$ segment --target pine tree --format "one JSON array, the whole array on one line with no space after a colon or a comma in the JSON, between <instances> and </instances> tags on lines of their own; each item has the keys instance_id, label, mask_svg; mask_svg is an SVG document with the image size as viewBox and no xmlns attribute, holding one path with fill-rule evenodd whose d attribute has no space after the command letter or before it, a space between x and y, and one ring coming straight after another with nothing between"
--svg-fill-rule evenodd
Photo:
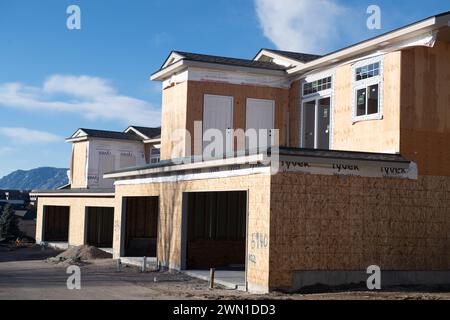
<instances>
[{"instance_id":1,"label":"pine tree","mask_svg":"<svg viewBox=\"0 0 450 320\"><path fill-rule=\"evenodd\" d=\"M8 204L4 206L0 219L0 239L7 239L14 238L20 236L21 233L19 229L18 224L17 218L15 215L15 211L11 205L9 204Z\"/></svg>"}]
</instances>

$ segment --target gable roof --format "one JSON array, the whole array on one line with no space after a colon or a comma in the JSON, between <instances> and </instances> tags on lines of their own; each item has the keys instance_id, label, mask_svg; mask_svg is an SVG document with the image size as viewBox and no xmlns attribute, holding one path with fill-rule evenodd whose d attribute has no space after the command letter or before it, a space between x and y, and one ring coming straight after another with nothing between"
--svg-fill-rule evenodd
<instances>
[{"instance_id":1,"label":"gable roof","mask_svg":"<svg viewBox=\"0 0 450 320\"><path fill-rule=\"evenodd\" d=\"M98 138L107 139L120 140L139 141L143 141L140 137L134 133L112 131L93 129L80 128L70 137L65 140L68 142L73 142L86 139L90 137L91 138Z\"/></svg>"},{"instance_id":2,"label":"gable roof","mask_svg":"<svg viewBox=\"0 0 450 320\"><path fill-rule=\"evenodd\" d=\"M160 138L161 132L161 127L150 127L134 126L130 126L125 130L125 134L131 131L141 136L145 139L147 140L156 139Z\"/></svg>"},{"instance_id":3,"label":"gable roof","mask_svg":"<svg viewBox=\"0 0 450 320\"><path fill-rule=\"evenodd\" d=\"M204 54L192 53L181 51L172 51L166 59L160 69L152 74L150 78L152 80L163 80L169 75L180 71L187 67L191 67L223 69L227 70L248 72L258 74L284 76L287 74L286 72L289 67L271 62L220 56Z\"/></svg>"},{"instance_id":4,"label":"gable roof","mask_svg":"<svg viewBox=\"0 0 450 320\"><path fill-rule=\"evenodd\" d=\"M212 68L219 66L223 69L231 67L233 71L240 67L245 71L283 76L288 75L292 76L302 74L317 69L324 68L337 63L341 63L357 57L361 57L375 51L392 50L397 50L402 47L402 43L411 41L418 37L426 37L431 33L442 28L449 27L450 11L424 19L349 46L327 54L323 56L318 55L271 49L261 49L253 60L241 59L191 53L180 51L172 51L160 69L151 76L151 80L164 80L169 75L180 71L189 66ZM285 61L287 62L278 64L273 62L260 59L262 54Z\"/></svg>"},{"instance_id":5,"label":"gable roof","mask_svg":"<svg viewBox=\"0 0 450 320\"><path fill-rule=\"evenodd\" d=\"M278 55L304 63L306 63L322 57L321 55L303 53L288 51L272 49L263 48L256 54L255 59L263 51L274 53Z\"/></svg>"},{"instance_id":6,"label":"gable roof","mask_svg":"<svg viewBox=\"0 0 450 320\"><path fill-rule=\"evenodd\" d=\"M280 70L282 71L287 69L287 67L276 64L272 62L258 61L247 59L236 58L220 56L211 55L194 53L179 51L171 51L180 56L182 60L202 62L234 66L256 68L272 70Z\"/></svg>"}]
</instances>

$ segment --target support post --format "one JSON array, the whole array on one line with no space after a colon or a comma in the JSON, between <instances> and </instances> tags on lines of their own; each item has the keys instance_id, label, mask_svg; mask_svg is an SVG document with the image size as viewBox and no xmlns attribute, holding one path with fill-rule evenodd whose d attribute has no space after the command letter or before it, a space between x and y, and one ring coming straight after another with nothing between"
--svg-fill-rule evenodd
<instances>
[{"instance_id":1,"label":"support post","mask_svg":"<svg viewBox=\"0 0 450 320\"><path fill-rule=\"evenodd\" d=\"M117 272L121 272L122 262L121 264L121 260L120 257L117 261Z\"/></svg>"},{"instance_id":2,"label":"support post","mask_svg":"<svg viewBox=\"0 0 450 320\"><path fill-rule=\"evenodd\" d=\"M146 270L146 261L147 259L144 255L142 265L142 272L145 272Z\"/></svg>"},{"instance_id":3,"label":"support post","mask_svg":"<svg viewBox=\"0 0 450 320\"><path fill-rule=\"evenodd\" d=\"M214 287L214 282L215 272L215 268L210 268L210 276L209 285L209 289L213 289Z\"/></svg>"}]
</instances>

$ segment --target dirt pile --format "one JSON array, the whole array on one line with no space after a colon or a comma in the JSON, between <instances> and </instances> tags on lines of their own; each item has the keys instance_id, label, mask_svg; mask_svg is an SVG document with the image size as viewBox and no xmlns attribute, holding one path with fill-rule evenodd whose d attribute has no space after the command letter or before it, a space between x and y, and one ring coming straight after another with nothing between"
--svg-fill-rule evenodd
<instances>
[{"instance_id":1,"label":"dirt pile","mask_svg":"<svg viewBox=\"0 0 450 320\"><path fill-rule=\"evenodd\" d=\"M50 259L52 263L53 262L60 262L73 261L73 262L90 260L101 259L108 259L113 258L111 254L97 248L93 246L85 245L81 246L72 247L61 253L55 257Z\"/></svg>"}]
</instances>

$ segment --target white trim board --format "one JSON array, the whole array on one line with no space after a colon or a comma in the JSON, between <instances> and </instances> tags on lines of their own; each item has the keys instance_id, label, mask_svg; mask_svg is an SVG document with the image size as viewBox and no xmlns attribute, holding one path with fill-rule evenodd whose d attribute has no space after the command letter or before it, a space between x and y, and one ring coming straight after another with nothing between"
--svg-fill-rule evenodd
<instances>
[{"instance_id":1,"label":"white trim board","mask_svg":"<svg viewBox=\"0 0 450 320\"><path fill-rule=\"evenodd\" d=\"M173 175L161 177L153 177L137 179L127 180L118 180L113 184L117 186L122 185L130 185L149 184L153 183L174 182L186 181L195 180L207 180L212 179L233 177L250 175L261 174L265 174L270 175L271 171L271 166L265 167L249 168L243 169L222 171L216 172L207 172L199 173L183 174Z\"/></svg>"}]
</instances>

